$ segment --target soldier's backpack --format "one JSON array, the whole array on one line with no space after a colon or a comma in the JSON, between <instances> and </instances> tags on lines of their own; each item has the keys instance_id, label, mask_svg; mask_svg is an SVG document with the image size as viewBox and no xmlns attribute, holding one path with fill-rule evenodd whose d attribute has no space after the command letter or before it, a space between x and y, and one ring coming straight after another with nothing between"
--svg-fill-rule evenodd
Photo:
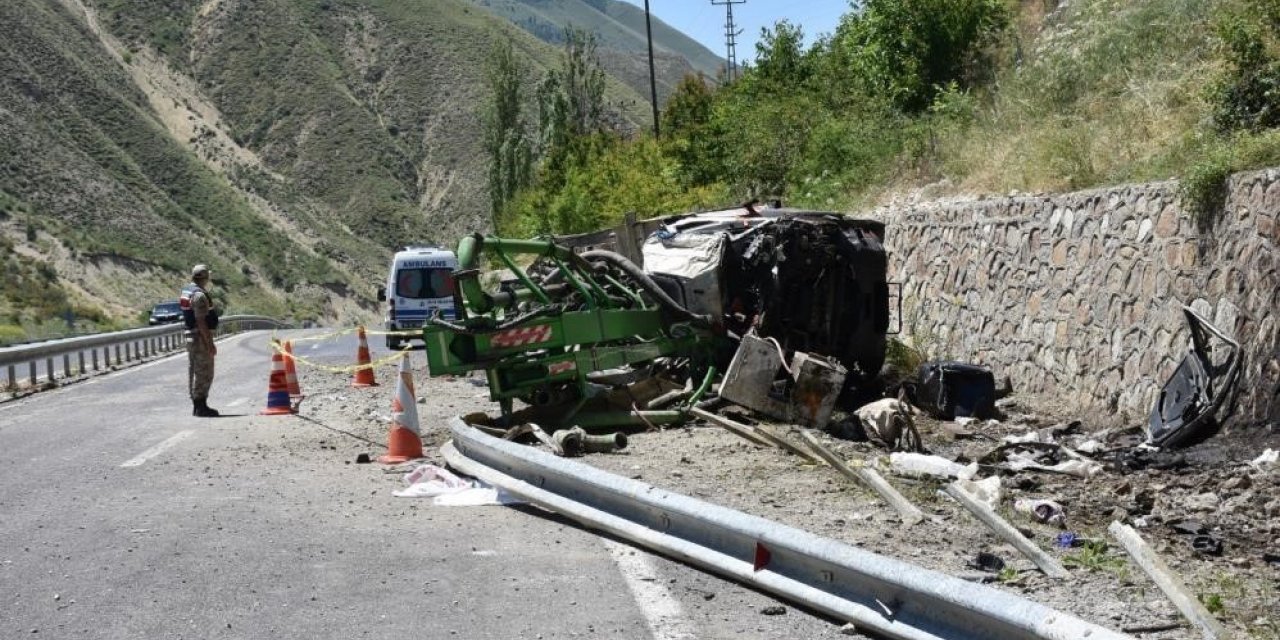
<instances>
[{"instance_id":1,"label":"soldier's backpack","mask_svg":"<svg viewBox=\"0 0 1280 640\"><path fill-rule=\"evenodd\" d=\"M180 290L179 304L185 327L192 330L196 328L196 324L195 317L191 302L191 298L196 292L200 290L198 286L193 283L189 283ZM219 316L216 309L211 308L206 317L206 324L210 330L216 329L219 321Z\"/></svg>"}]
</instances>

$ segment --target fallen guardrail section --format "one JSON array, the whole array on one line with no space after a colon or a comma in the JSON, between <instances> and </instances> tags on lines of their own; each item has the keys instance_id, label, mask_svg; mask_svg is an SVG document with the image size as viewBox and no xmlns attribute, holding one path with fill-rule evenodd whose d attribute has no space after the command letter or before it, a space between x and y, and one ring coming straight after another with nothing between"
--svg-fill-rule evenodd
<instances>
[{"instance_id":1,"label":"fallen guardrail section","mask_svg":"<svg viewBox=\"0 0 1280 640\"><path fill-rule=\"evenodd\" d=\"M450 466L585 525L631 541L666 555L782 597L813 610L854 624L858 629L889 638L908 640L1103 640L1129 637L1020 597L820 537L810 533L628 479L488 435L455 418L449 423L454 439L441 450Z\"/></svg>"},{"instance_id":2,"label":"fallen guardrail section","mask_svg":"<svg viewBox=\"0 0 1280 640\"><path fill-rule=\"evenodd\" d=\"M61 377L65 378L135 361L185 348L182 323L90 335L4 348L0 348L0 365L7 373L7 388L16 389L20 383L17 367L26 364L26 379L32 387L38 385L41 377L53 383L58 375L54 359L61 359ZM221 318L217 332L218 336L250 330L288 327L287 324L270 317L251 315L234 315ZM43 376L38 375L38 362L45 360Z\"/></svg>"}]
</instances>

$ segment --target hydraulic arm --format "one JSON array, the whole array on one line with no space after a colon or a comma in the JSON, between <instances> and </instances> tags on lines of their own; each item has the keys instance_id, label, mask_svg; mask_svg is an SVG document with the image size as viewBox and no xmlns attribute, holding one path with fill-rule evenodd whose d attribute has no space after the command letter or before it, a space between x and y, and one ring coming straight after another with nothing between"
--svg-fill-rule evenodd
<instances>
[{"instance_id":1,"label":"hydraulic arm","mask_svg":"<svg viewBox=\"0 0 1280 640\"><path fill-rule=\"evenodd\" d=\"M457 250L459 268L453 273L458 320L451 322L436 316L423 329L431 376L452 375L485 370L492 399L500 404L504 420L512 417L516 399L537 410L539 423L552 429L577 425L585 428L627 424L675 422L683 417L683 411L651 411L619 410L602 401L611 388L606 372L634 372L654 365L657 360L677 364L700 383L689 404L697 401L715 375L712 356L720 340L709 319L689 312L673 300L638 267L616 252L592 251L580 254L547 240L516 240L476 235L462 239ZM479 267L481 254L490 256L510 274L504 281L496 271L483 278Z\"/></svg>"}]
</instances>

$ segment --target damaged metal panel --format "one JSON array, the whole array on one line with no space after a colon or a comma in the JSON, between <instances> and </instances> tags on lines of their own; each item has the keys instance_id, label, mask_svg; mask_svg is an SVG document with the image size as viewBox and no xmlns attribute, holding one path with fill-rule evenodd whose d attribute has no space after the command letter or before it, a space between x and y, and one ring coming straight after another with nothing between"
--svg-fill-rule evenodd
<instances>
[{"instance_id":1,"label":"damaged metal panel","mask_svg":"<svg viewBox=\"0 0 1280 640\"><path fill-rule=\"evenodd\" d=\"M1147 430L1149 444L1161 447L1173 447L1214 427L1229 414L1240 378L1242 353L1240 345L1190 308L1183 308L1190 329L1192 345L1182 361L1161 390L1149 418Z\"/></svg>"},{"instance_id":2,"label":"damaged metal panel","mask_svg":"<svg viewBox=\"0 0 1280 640\"><path fill-rule=\"evenodd\" d=\"M795 353L788 369L784 368L780 348L769 339L750 334L744 337L726 373L719 394L725 399L777 419L820 429L825 427L845 381L846 371L840 363L831 359L801 352Z\"/></svg>"}]
</instances>

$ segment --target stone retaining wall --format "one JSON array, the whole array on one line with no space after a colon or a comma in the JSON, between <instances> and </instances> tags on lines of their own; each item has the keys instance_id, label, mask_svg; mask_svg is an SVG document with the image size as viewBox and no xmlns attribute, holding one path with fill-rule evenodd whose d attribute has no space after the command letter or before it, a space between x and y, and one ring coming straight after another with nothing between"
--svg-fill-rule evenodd
<instances>
[{"instance_id":1,"label":"stone retaining wall","mask_svg":"<svg viewBox=\"0 0 1280 640\"><path fill-rule=\"evenodd\" d=\"M1136 424L1144 422L1158 391L1186 352L1189 336L1181 307L1188 304L1244 346L1246 361L1236 416L1256 424L1265 421L1280 374L1280 168L1236 175L1230 181L1226 211L1207 233L1181 207L1174 182L1133 185L1052 196L1024 196L900 207L887 212L891 278L903 283L905 329L932 355L986 364L1046 405L1090 415L1098 422Z\"/></svg>"}]
</instances>

